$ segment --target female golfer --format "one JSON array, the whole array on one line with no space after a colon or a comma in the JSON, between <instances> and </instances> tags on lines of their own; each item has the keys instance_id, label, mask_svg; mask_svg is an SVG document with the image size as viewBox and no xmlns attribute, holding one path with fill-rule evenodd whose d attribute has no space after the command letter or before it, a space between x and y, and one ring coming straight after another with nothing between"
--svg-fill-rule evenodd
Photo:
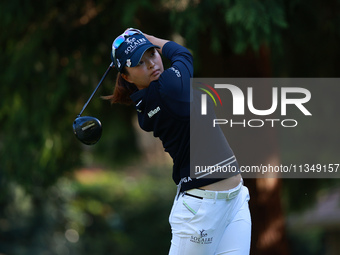
<instances>
[{"instance_id":1,"label":"female golfer","mask_svg":"<svg viewBox=\"0 0 340 255\"><path fill-rule=\"evenodd\" d=\"M154 37L135 29L127 29L124 33L116 38L113 43L111 56L116 68L119 71L114 89L113 95L105 97L113 103L133 104L136 108L140 127L147 132L151 132L162 141L165 151L169 153L173 160L173 179L178 189L169 219L172 231L170 255L182 255L249 254L251 230L251 222L248 204L249 196L248 190L243 184L241 176L238 171L231 173L225 178L190 178L190 80L193 76L193 57L187 49L174 42ZM227 142L221 155L225 158L218 162L227 162L231 165L238 168L235 157ZM171 67L164 70L160 53L171 61Z\"/></svg>"}]
</instances>

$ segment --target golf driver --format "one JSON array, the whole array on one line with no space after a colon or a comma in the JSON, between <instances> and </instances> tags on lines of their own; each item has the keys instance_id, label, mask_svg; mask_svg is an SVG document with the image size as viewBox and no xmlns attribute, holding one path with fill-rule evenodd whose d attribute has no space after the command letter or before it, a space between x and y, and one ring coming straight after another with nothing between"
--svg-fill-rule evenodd
<instances>
[{"instance_id":1,"label":"golf driver","mask_svg":"<svg viewBox=\"0 0 340 255\"><path fill-rule=\"evenodd\" d=\"M107 75L109 71L110 71L114 64L113 65L113 61L109 66L99 82L97 86L88 100L83 107L81 111L77 116L73 123L73 131L77 138L83 143L87 145L92 145L98 142L101 136L102 132L102 127L101 123L97 118L89 116L85 116L81 117L81 115L89 103L100 86Z\"/></svg>"}]
</instances>

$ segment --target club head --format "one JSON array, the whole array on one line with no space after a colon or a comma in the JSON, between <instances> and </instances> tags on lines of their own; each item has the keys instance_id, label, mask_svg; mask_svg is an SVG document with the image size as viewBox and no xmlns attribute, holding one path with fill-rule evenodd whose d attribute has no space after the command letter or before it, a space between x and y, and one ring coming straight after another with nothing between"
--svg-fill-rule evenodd
<instances>
[{"instance_id":1,"label":"club head","mask_svg":"<svg viewBox=\"0 0 340 255\"><path fill-rule=\"evenodd\" d=\"M80 116L74 120L73 125L73 129L74 133L79 140L83 143L87 145L92 145L98 142L101 136L102 132L102 127L101 123L97 118L89 116L84 116L80 117Z\"/></svg>"}]
</instances>

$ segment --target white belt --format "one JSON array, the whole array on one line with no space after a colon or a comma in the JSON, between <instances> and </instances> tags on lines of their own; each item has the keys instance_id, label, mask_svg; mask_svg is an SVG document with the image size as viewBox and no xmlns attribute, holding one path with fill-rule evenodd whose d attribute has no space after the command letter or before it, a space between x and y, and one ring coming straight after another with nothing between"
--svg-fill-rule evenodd
<instances>
[{"instance_id":1,"label":"white belt","mask_svg":"<svg viewBox=\"0 0 340 255\"><path fill-rule=\"evenodd\" d=\"M214 199L223 199L230 200L236 197L239 193L243 184L242 180L239 185L236 187L228 191L213 191L197 189L192 189L184 192L184 194L187 194L201 198Z\"/></svg>"}]
</instances>

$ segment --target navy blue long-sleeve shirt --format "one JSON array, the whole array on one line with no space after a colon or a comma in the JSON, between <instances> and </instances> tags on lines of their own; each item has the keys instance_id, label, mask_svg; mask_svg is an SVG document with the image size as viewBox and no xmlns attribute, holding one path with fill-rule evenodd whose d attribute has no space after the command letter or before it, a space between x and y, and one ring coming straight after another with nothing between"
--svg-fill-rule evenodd
<instances>
[{"instance_id":1,"label":"navy blue long-sleeve shirt","mask_svg":"<svg viewBox=\"0 0 340 255\"><path fill-rule=\"evenodd\" d=\"M132 94L131 98L135 103L138 115L139 124L142 129L148 132L153 132L155 137L159 137L163 144L165 151L169 153L173 160L173 179L176 184L181 184L182 191L210 184L220 179L205 179L207 178L198 179L190 178L190 80L193 76L193 58L190 52L184 47L170 41L164 45L162 51L163 55L171 61L171 67L163 72L158 80L150 83L149 87L138 91Z\"/></svg>"}]
</instances>

